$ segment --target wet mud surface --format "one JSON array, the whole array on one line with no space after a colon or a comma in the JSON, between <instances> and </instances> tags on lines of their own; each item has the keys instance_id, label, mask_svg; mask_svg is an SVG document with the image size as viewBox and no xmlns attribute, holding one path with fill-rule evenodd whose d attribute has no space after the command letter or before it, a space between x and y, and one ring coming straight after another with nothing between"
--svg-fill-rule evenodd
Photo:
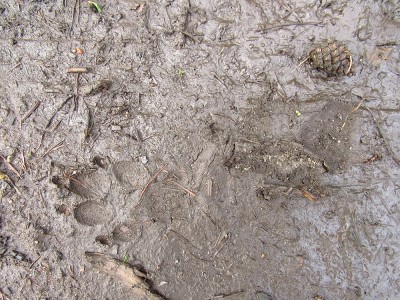
<instances>
[{"instance_id":1,"label":"wet mud surface","mask_svg":"<svg viewBox=\"0 0 400 300\"><path fill-rule=\"evenodd\" d=\"M128 264L141 269L156 295L168 299L396 299L400 293L399 264L400 106L398 97L400 1L369 1L260 1L248 0L226 1L185 0L155 1L100 1L103 10L98 14L86 1L0 1L0 136L0 294L3 299L149 299L150 292L138 295L109 270L106 274L96 271L84 253L101 253L125 272ZM328 38L344 44L339 53L321 49L330 59L308 57ZM86 68L78 74L69 68Z\"/></svg>"}]
</instances>

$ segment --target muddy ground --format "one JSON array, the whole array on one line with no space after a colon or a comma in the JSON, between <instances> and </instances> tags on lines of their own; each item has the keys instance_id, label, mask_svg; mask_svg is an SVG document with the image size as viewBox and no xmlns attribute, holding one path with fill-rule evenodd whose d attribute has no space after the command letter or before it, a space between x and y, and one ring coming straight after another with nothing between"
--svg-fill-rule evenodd
<instances>
[{"instance_id":1,"label":"muddy ground","mask_svg":"<svg viewBox=\"0 0 400 300\"><path fill-rule=\"evenodd\" d=\"M0 296L4 299L140 299L120 277L99 272L85 256L85 252L99 252L120 260L127 266L136 266L147 273L149 284L165 299L395 299L400 293L400 226L399 190L400 186L400 104L398 98L400 67L399 43L400 1L300 0L231 0L99 1L103 11L98 12L84 0L43 1L0 0L0 80L1 176L0 229ZM351 54L355 76L330 77L312 68L306 59L310 51L327 38L343 41ZM66 73L70 67L87 67L87 73Z\"/></svg>"}]
</instances>

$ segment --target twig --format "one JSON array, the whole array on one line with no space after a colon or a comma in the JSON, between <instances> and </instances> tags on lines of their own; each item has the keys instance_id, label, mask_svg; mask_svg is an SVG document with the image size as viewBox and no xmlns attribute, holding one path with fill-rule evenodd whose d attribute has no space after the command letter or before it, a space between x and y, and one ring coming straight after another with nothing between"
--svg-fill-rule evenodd
<instances>
[{"instance_id":1,"label":"twig","mask_svg":"<svg viewBox=\"0 0 400 300\"><path fill-rule=\"evenodd\" d=\"M365 99L366 98L362 98L362 99L358 105L350 112L351 113L347 115L343 124L341 127L341 131L345 126L346 124L350 114L354 113L355 112L360 108L363 103Z\"/></svg>"},{"instance_id":2,"label":"twig","mask_svg":"<svg viewBox=\"0 0 400 300\"><path fill-rule=\"evenodd\" d=\"M41 255L32 263L31 264L29 268L31 269L41 258L42 256Z\"/></svg>"},{"instance_id":3,"label":"twig","mask_svg":"<svg viewBox=\"0 0 400 300\"><path fill-rule=\"evenodd\" d=\"M305 190L301 189L300 190L300 191L304 197L306 197L308 200L313 201L311 202L318 200L316 199L318 198L309 192Z\"/></svg>"},{"instance_id":4,"label":"twig","mask_svg":"<svg viewBox=\"0 0 400 300\"><path fill-rule=\"evenodd\" d=\"M10 72L21 65L23 63L19 62L21 63L18 63L8 70L7 72Z\"/></svg>"},{"instance_id":5,"label":"twig","mask_svg":"<svg viewBox=\"0 0 400 300\"><path fill-rule=\"evenodd\" d=\"M349 66L347 71L346 71L345 75L348 75L351 69L353 63L352 56L349 51L344 52L347 54L348 54L350 62L349 61Z\"/></svg>"},{"instance_id":6,"label":"twig","mask_svg":"<svg viewBox=\"0 0 400 300\"><path fill-rule=\"evenodd\" d=\"M64 145L64 141L62 141L60 142L54 146L48 149L41 157L42 158L43 158L49 154L51 152L63 147Z\"/></svg>"},{"instance_id":7,"label":"twig","mask_svg":"<svg viewBox=\"0 0 400 300\"><path fill-rule=\"evenodd\" d=\"M214 73L215 74L213 74L216 79L228 89L228 87L225 83L218 75Z\"/></svg>"},{"instance_id":8,"label":"twig","mask_svg":"<svg viewBox=\"0 0 400 300\"><path fill-rule=\"evenodd\" d=\"M309 56L307 57L296 66L291 72L292 73L296 70L307 61L307 60L311 57Z\"/></svg>"},{"instance_id":9,"label":"twig","mask_svg":"<svg viewBox=\"0 0 400 300\"><path fill-rule=\"evenodd\" d=\"M27 169L24 153L23 150L20 150L22 164L22 168L25 172Z\"/></svg>"},{"instance_id":10,"label":"twig","mask_svg":"<svg viewBox=\"0 0 400 300\"><path fill-rule=\"evenodd\" d=\"M85 67L71 67L67 69L67 73L88 73L89 69Z\"/></svg>"},{"instance_id":11,"label":"twig","mask_svg":"<svg viewBox=\"0 0 400 300\"><path fill-rule=\"evenodd\" d=\"M21 117L20 123L20 127L21 127L23 122L28 118L29 118L34 111L38 108L41 103L41 101L37 100L39 101L36 101L34 105Z\"/></svg>"},{"instance_id":12,"label":"twig","mask_svg":"<svg viewBox=\"0 0 400 300\"><path fill-rule=\"evenodd\" d=\"M17 170L16 170L12 164L8 162L6 158L4 156L0 155L0 156L11 171L17 175L17 177L19 177L20 179L21 175Z\"/></svg>"},{"instance_id":13,"label":"twig","mask_svg":"<svg viewBox=\"0 0 400 300\"><path fill-rule=\"evenodd\" d=\"M165 163L150 179L146 184L142 190L140 194L139 201L141 201L145 193L149 186L157 177L163 170L167 167L168 163Z\"/></svg>"},{"instance_id":14,"label":"twig","mask_svg":"<svg viewBox=\"0 0 400 300\"><path fill-rule=\"evenodd\" d=\"M177 182L171 180L170 182L175 185L179 187L189 194L190 195L194 197L197 196L196 193L188 189L182 185Z\"/></svg>"},{"instance_id":15,"label":"twig","mask_svg":"<svg viewBox=\"0 0 400 300\"><path fill-rule=\"evenodd\" d=\"M211 299L208 300L216 299L220 299L233 296L244 293L244 290L240 290L240 291L228 293L218 294L214 295Z\"/></svg>"},{"instance_id":16,"label":"twig","mask_svg":"<svg viewBox=\"0 0 400 300\"><path fill-rule=\"evenodd\" d=\"M207 194L209 197L212 196L212 187L213 183L211 178L210 177L207 181Z\"/></svg>"},{"instance_id":17,"label":"twig","mask_svg":"<svg viewBox=\"0 0 400 300\"><path fill-rule=\"evenodd\" d=\"M70 27L70 35L71 35L75 21L75 17L77 9L78 1L80 0L75 0L75 2L73 10L72 19Z\"/></svg>"},{"instance_id":18,"label":"twig","mask_svg":"<svg viewBox=\"0 0 400 300\"><path fill-rule=\"evenodd\" d=\"M303 22L287 23L275 25L271 26L256 30L256 32L262 32L264 33L269 30L275 29L279 29L284 27L297 26L314 25L319 25L323 23L324 22L318 21L320 22Z\"/></svg>"},{"instance_id":19,"label":"twig","mask_svg":"<svg viewBox=\"0 0 400 300\"><path fill-rule=\"evenodd\" d=\"M18 195L22 195L22 194L19 190L15 185L11 179L10 177L9 179L8 175L5 179L6 182L14 188Z\"/></svg>"},{"instance_id":20,"label":"twig","mask_svg":"<svg viewBox=\"0 0 400 300\"><path fill-rule=\"evenodd\" d=\"M219 246L217 250L216 250L212 256L213 257L215 257L222 249L228 240L230 236L229 233L225 233L227 232L223 233L222 233L221 237L218 239L216 245L214 247L215 249L218 245Z\"/></svg>"},{"instance_id":21,"label":"twig","mask_svg":"<svg viewBox=\"0 0 400 300\"><path fill-rule=\"evenodd\" d=\"M77 9L78 21L79 23L81 12L81 0L78 0L78 5Z\"/></svg>"},{"instance_id":22,"label":"twig","mask_svg":"<svg viewBox=\"0 0 400 300\"><path fill-rule=\"evenodd\" d=\"M74 99L74 111L76 111L78 107L79 91L79 82L80 74L82 73L77 73L76 80L76 86L75 95L73 99Z\"/></svg>"}]
</instances>

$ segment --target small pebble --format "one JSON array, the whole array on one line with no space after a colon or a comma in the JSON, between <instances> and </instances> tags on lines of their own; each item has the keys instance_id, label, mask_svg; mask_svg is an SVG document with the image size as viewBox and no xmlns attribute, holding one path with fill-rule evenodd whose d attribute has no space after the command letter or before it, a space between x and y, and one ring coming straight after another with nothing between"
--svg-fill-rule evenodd
<instances>
[{"instance_id":1,"label":"small pebble","mask_svg":"<svg viewBox=\"0 0 400 300\"><path fill-rule=\"evenodd\" d=\"M148 163L148 159L147 156L142 156L139 158L142 164L147 164Z\"/></svg>"}]
</instances>

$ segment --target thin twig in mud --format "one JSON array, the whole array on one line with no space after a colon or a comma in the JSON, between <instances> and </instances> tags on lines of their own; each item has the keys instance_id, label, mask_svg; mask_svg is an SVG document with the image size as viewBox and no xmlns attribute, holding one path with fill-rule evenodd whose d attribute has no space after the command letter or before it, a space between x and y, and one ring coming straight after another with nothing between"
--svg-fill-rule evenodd
<instances>
[{"instance_id":1,"label":"thin twig in mud","mask_svg":"<svg viewBox=\"0 0 400 300\"><path fill-rule=\"evenodd\" d=\"M39 257L32 263L31 264L29 268L31 269L41 258L43 256L39 255Z\"/></svg>"},{"instance_id":2,"label":"thin twig in mud","mask_svg":"<svg viewBox=\"0 0 400 300\"><path fill-rule=\"evenodd\" d=\"M270 26L256 30L256 32L262 32L264 33L269 30L275 29L279 29L284 27L297 26L314 25L319 25L323 23L324 22L318 21L320 22L303 22L287 23Z\"/></svg>"},{"instance_id":3,"label":"thin twig in mud","mask_svg":"<svg viewBox=\"0 0 400 300\"><path fill-rule=\"evenodd\" d=\"M198 41L195 36L185 31L182 31L181 33L187 36L193 40L194 42L198 42Z\"/></svg>"},{"instance_id":4,"label":"thin twig in mud","mask_svg":"<svg viewBox=\"0 0 400 300\"><path fill-rule=\"evenodd\" d=\"M182 185L177 182L170 180L172 181L168 181L182 189L190 195L194 197L198 195L194 192L188 189Z\"/></svg>"},{"instance_id":5,"label":"thin twig in mud","mask_svg":"<svg viewBox=\"0 0 400 300\"><path fill-rule=\"evenodd\" d=\"M49 153L58 149L64 147L64 141L62 141L60 142L54 146L48 149L41 157L42 158L43 158L49 154Z\"/></svg>"},{"instance_id":6,"label":"thin twig in mud","mask_svg":"<svg viewBox=\"0 0 400 300\"><path fill-rule=\"evenodd\" d=\"M75 2L73 10L71 23L70 28L70 35L71 35L75 21L75 17L78 3L78 0L75 0Z\"/></svg>"},{"instance_id":7,"label":"thin twig in mud","mask_svg":"<svg viewBox=\"0 0 400 300\"><path fill-rule=\"evenodd\" d=\"M41 103L42 102L38 100L21 118L20 123L20 127L21 127L23 122L28 118L29 118L34 111L38 108Z\"/></svg>"},{"instance_id":8,"label":"thin twig in mud","mask_svg":"<svg viewBox=\"0 0 400 300\"><path fill-rule=\"evenodd\" d=\"M300 191L304 197L305 197L309 200L313 202L317 200L317 197L312 194L309 192L305 190L301 189L300 190Z\"/></svg>"},{"instance_id":9,"label":"thin twig in mud","mask_svg":"<svg viewBox=\"0 0 400 300\"><path fill-rule=\"evenodd\" d=\"M213 247L215 248L220 245L220 247L216 250L212 256L213 257L215 257L222 249L227 242L229 238L229 233L222 233L222 235L217 241L216 245Z\"/></svg>"},{"instance_id":10,"label":"thin twig in mud","mask_svg":"<svg viewBox=\"0 0 400 300\"><path fill-rule=\"evenodd\" d=\"M351 112L353 113L357 111L361 106L363 103L365 99L364 97L360 102Z\"/></svg>"},{"instance_id":11,"label":"thin twig in mud","mask_svg":"<svg viewBox=\"0 0 400 300\"><path fill-rule=\"evenodd\" d=\"M23 150L20 150L21 159L22 163L22 170L26 171L27 169L26 162Z\"/></svg>"},{"instance_id":12,"label":"thin twig in mud","mask_svg":"<svg viewBox=\"0 0 400 300\"><path fill-rule=\"evenodd\" d=\"M72 19L70 27L70 35L71 35L73 28L75 22L76 16L77 15L79 21L80 15L81 0L75 0L75 4L74 5Z\"/></svg>"},{"instance_id":13,"label":"thin twig in mud","mask_svg":"<svg viewBox=\"0 0 400 300\"><path fill-rule=\"evenodd\" d=\"M224 85L224 87L228 89L228 87L225 83L218 75L214 73L213 76L214 74L214 76L220 83Z\"/></svg>"},{"instance_id":14,"label":"thin twig in mud","mask_svg":"<svg viewBox=\"0 0 400 300\"><path fill-rule=\"evenodd\" d=\"M74 100L74 111L76 111L78 107L79 91L79 83L80 73L77 73L76 80L76 84L75 89L76 87L75 93L75 97L73 98Z\"/></svg>"},{"instance_id":15,"label":"thin twig in mud","mask_svg":"<svg viewBox=\"0 0 400 300\"><path fill-rule=\"evenodd\" d=\"M18 195L22 195L22 194L19 190L15 185L11 179L11 177L10 179L7 175L6 178L4 178L7 183L13 188L14 188Z\"/></svg>"},{"instance_id":16,"label":"thin twig in mud","mask_svg":"<svg viewBox=\"0 0 400 300\"><path fill-rule=\"evenodd\" d=\"M72 67L67 69L67 73L79 73L77 74L84 73L88 73L89 69L85 67Z\"/></svg>"},{"instance_id":17,"label":"thin twig in mud","mask_svg":"<svg viewBox=\"0 0 400 300\"><path fill-rule=\"evenodd\" d=\"M242 142L243 141L253 144L260 144L260 142L252 140L246 138L242 138Z\"/></svg>"},{"instance_id":18,"label":"thin twig in mud","mask_svg":"<svg viewBox=\"0 0 400 300\"><path fill-rule=\"evenodd\" d=\"M78 5L77 9L78 21L80 20L81 10L81 0L78 0Z\"/></svg>"},{"instance_id":19,"label":"thin twig in mud","mask_svg":"<svg viewBox=\"0 0 400 300\"><path fill-rule=\"evenodd\" d=\"M209 178L207 181L207 194L210 198L212 195L212 186L213 184L212 179Z\"/></svg>"},{"instance_id":20,"label":"thin twig in mud","mask_svg":"<svg viewBox=\"0 0 400 300\"><path fill-rule=\"evenodd\" d=\"M179 233L172 229L169 230L169 231L175 234L182 239L192 247L196 248L197 250L201 250L201 249L193 244L190 240Z\"/></svg>"},{"instance_id":21,"label":"thin twig in mud","mask_svg":"<svg viewBox=\"0 0 400 300\"><path fill-rule=\"evenodd\" d=\"M349 51L344 52L347 54L348 54L350 62L349 61L349 66L347 71L346 71L345 75L348 75L351 69L353 63L352 56Z\"/></svg>"},{"instance_id":22,"label":"thin twig in mud","mask_svg":"<svg viewBox=\"0 0 400 300\"><path fill-rule=\"evenodd\" d=\"M341 131L344 128L350 115L351 114L357 111L358 111L358 110L361 106L363 103L365 99L366 98L362 98L362 99L358 105L350 112L351 113L347 115L343 124L341 127Z\"/></svg>"},{"instance_id":23,"label":"thin twig in mud","mask_svg":"<svg viewBox=\"0 0 400 300\"><path fill-rule=\"evenodd\" d=\"M150 179L146 184L142 190L140 194L139 201L139 203L142 199L146 191L150 185L164 169L167 167L168 163L165 163Z\"/></svg>"},{"instance_id":24,"label":"thin twig in mud","mask_svg":"<svg viewBox=\"0 0 400 300\"><path fill-rule=\"evenodd\" d=\"M220 299L233 296L238 295L244 293L244 290L240 290L240 291L228 293L218 294L215 295L209 300L214 299Z\"/></svg>"},{"instance_id":25,"label":"thin twig in mud","mask_svg":"<svg viewBox=\"0 0 400 300\"><path fill-rule=\"evenodd\" d=\"M18 63L8 70L7 72L10 72L21 65L23 63L19 62L21 63Z\"/></svg>"},{"instance_id":26,"label":"thin twig in mud","mask_svg":"<svg viewBox=\"0 0 400 300\"><path fill-rule=\"evenodd\" d=\"M8 162L6 158L4 156L0 155L0 158L2 158L4 162L13 173L17 175L17 177L19 177L20 179L21 175L17 170L16 170L12 164Z\"/></svg>"},{"instance_id":27,"label":"thin twig in mud","mask_svg":"<svg viewBox=\"0 0 400 300\"><path fill-rule=\"evenodd\" d=\"M307 61L307 60L311 57L309 56L307 57L296 66L291 72L292 73L296 70Z\"/></svg>"},{"instance_id":28,"label":"thin twig in mud","mask_svg":"<svg viewBox=\"0 0 400 300\"><path fill-rule=\"evenodd\" d=\"M54 119L57 114L66 104L70 100L75 96L71 95L66 98L66 99L56 110L53 114L51 118L49 120L45 128L47 128L46 129L50 127ZM57 124L57 126L53 126L53 129L50 130L51 132L55 130L58 126ZM58 123L58 124L61 123L62 120L61 119Z\"/></svg>"},{"instance_id":29,"label":"thin twig in mud","mask_svg":"<svg viewBox=\"0 0 400 300\"><path fill-rule=\"evenodd\" d=\"M367 109L371 115L376 127L381 138L387 150L394 161L400 166L400 159L396 157L395 153L393 151L387 142L379 125L379 124L374 115L369 107L363 105L363 106L360 107Z\"/></svg>"}]
</instances>

